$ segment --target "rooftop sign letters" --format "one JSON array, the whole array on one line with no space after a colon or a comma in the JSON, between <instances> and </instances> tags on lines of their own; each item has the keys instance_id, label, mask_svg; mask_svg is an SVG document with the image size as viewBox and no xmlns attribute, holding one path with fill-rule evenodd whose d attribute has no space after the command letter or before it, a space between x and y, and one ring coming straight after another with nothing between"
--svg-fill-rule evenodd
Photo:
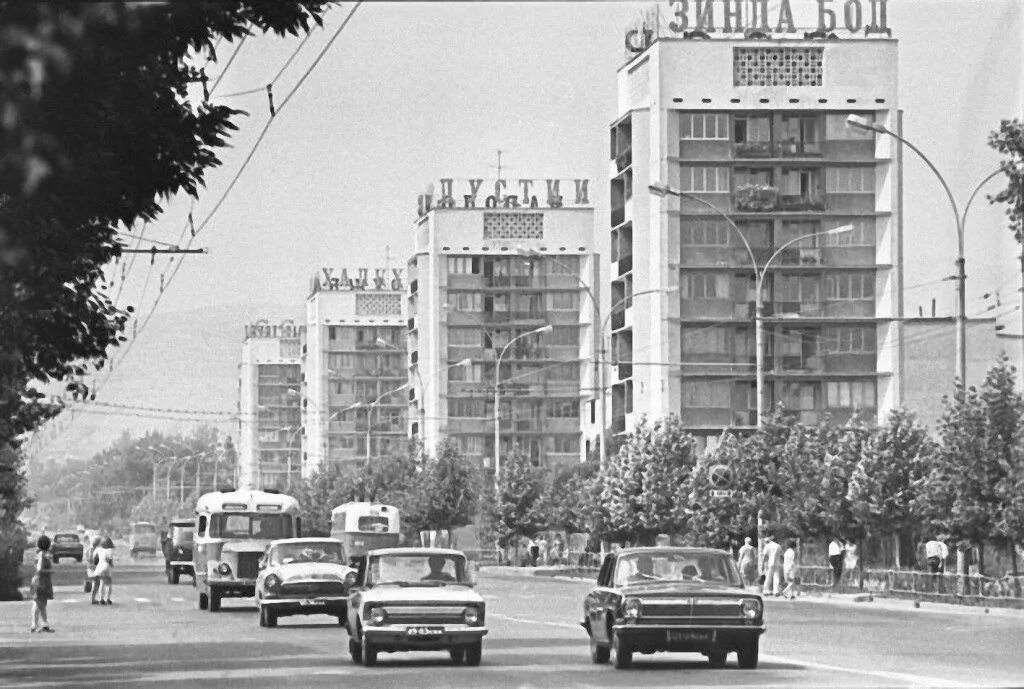
<instances>
[{"instance_id":1,"label":"rooftop sign letters","mask_svg":"<svg viewBox=\"0 0 1024 689\"><path fill-rule=\"evenodd\" d=\"M440 181L440 191L436 199L432 189L418 198L418 213L421 217L434 208L538 208L542 204L548 208L575 207L589 207L589 179L502 179L486 180L482 178L459 180L444 177Z\"/></svg>"},{"instance_id":2,"label":"rooftop sign letters","mask_svg":"<svg viewBox=\"0 0 1024 689\"><path fill-rule=\"evenodd\" d=\"M253 324L245 326L245 338L270 338L293 339L300 337L300 333L305 330L305 326L301 325L296 325L294 321L290 319L284 321L279 325L270 325L266 319L260 319Z\"/></svg>"},{"instance_id":3,"label":"rooftop sign letters","mask_svg":"<svg viewBox=\"0 0 1024 689\"><path fill-rule=\"evenodd\" d=\"M332 268L324 267L313 279L313 291L360 291L364 290L403 291L402 268L376 268L371 276L369 268L360 268L351 275L345 267L338 273Z\"/></svg>"},{"instance_id":4,"label":"rooftop sign letters","mask_svg":"<svg viewBox=\"0 0 1024 689\"><path fill-rule=\"evenodd\" d=\"M834 31L844 31L851 35L859 33L892 35L887 23L887 0L670 0L668 15L659 10L652 16L649 11L626 33L625 44L626 50L633 53L643 52L658 37L673 36L709 38L716 34L749 36L759 33L770 39L771 34L794 34L798 32L798 21L794 19L793 2L797 3L798 9L810 11L814 14L800 16L799 25L810 28L799 30L817 34L821 38L834 37ZM667 30L662 24L667 19Z\"/></svg>"}]
</instances>

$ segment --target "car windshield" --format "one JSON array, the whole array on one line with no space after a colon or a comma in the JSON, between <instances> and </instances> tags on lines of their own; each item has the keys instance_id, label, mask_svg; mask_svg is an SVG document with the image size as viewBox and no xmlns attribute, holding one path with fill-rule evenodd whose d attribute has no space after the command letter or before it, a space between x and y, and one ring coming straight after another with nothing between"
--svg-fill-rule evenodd
<instances>
[{"instance_id":1,"label":"car windshield","mask_svg":"<svg viewBox=\"0 0 1024 689\"><path fill-rule=\"evenodd\" d=\"M317 562L343 564L344 560L342 548L340 543L329 541L320 541L316 542L308 542L279 544L272 549L270 556L270 562L275 565L296 563Z\"/></svg>"},{"instance_id":2,"label":"car windshield","mask_svg":"<svg viewBox=\"0 0 1024 689\"><path fill-rule=\"evenodd\" d=\"M66 534L59 534L61 535L56 535L54 541L57 543L78 543L79 541L78 537L74 535Z\"/></svg>"},{"instance_id":3,"label":"car windshield","mask_svg":"<svg viewBox=\"0 0 1024 689\"><path fill-rule=\"evenodd\" d=\"M251 513L230 513L228 514L216 514L211 517L211 533L212 537L237 538L277 539L291 537L291 516L278 514L274 515Z\"/></svg>"},{"instance_id":4,"label":"car windshield","mask_svg":"<svg viewBox=\"0 0 1024 689\"><path fill-rule=\"evenodd\" d=\"M155 534L156 530L155 526L151 524L133 524L132 529L133 533L142 535L151 534Z\"/></svg>"},{"instance_id":5,"label":"car windshield","mask_svg":"<svg viewBox=\"0 0 1024 689\"><path fill-rule=\"evenodd\" d=\"M374 584L391 583L406 585L442 585L448 583L469 583L466 571L464 556L449 554L422 554L382 555L372 557L369 562L369 581Z\"/></svg>"},{"instance_id":6,"label":"car windshield","mask_svg":"<svg viewBox=\"0 0 1024 689\"><path fill-rule=\"evenodd\" d=\"M713 553L644 552L625 555L619 558L615 571L614 584L620 586L649 582L667 581L688 582L711 582L730 585L740 585L740 580L732 559L726 555Z\"/></svg>"},{"instance_id":7,"label":"car windshield","mask_svg":"<svg viewBox=\"0 0 1024 689\"><path fill-rule=\"evenodd\" d=\"M192 525L182 526L174 525L172 528L171 537L172 543L176 546L191 546L193 543L193 534L194 530Z\"/></svg>"}]
</instances>

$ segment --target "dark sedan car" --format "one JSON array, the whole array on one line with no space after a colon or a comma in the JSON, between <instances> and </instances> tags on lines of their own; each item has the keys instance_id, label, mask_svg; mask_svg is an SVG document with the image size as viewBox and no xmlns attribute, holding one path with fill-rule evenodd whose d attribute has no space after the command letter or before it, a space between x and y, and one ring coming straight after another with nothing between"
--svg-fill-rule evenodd
<instances>
[{"instance_id":1,"label":"dark sedan car","mask_svg":"<svg viewBox=\"0 0 1024 689\"><path fill-rule=\"evenodd\" d=\"M69 558L74 559L78 562L82 562L84 549L81 541L77 533L72 532L56 533L53 539L51 547L51 556L55 564L59 562L61 558Z\"/></svg>"},{"instance_id":2,"label":"dark sedan car","mask_svg":"<svg viewBox=\"0 0 1024 689\"><path fill-rule=\"evenodd\" d=\"M607 663L614 649L616 668L630 668L634 653L649 654L662 651L703 653L714 668L724 667L729 652L737 652L739 668L752 669L757 667L760 635L765 631L762 597L745 591L731 556L724 551L702 548L657 547L628 549L607 555L600 570L595 588L585 597L583 625L590 637L591 656L594 663Z\"/></svg>"}]
</instances>

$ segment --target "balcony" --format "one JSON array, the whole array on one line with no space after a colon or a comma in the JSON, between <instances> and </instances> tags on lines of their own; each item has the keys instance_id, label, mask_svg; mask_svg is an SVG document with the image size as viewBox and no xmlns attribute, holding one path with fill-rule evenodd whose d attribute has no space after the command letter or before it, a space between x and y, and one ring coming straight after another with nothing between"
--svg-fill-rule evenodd
<instances>
[{"instance_id":1,"label":"balcony","mask_svg":"<svg viewBox=\"0 0 1024 689\"><path fill-rule=\"evenodd\" d=\"M774 186L759 184L746 184L737 187L734 194L734 202L736 210L742 212L769 212L779 209L779 190Z\"/></svg>"},{"instance_id":2,"label":"balcony","mask_svg":"<svg viewBox=\"0 0 1024 689\"><path fill-rule=\"evenodd\" d=\"M749 142L737 142L733 144L733 154L735 158L767 158L772 157L773 151L773 147L770 141L753 141Z\"/></svg>"},{"instance_id":3,"label":"balcony","mask_svg":"<svg viewBox=\"0 0 1024 689\"><path fill-rule=\"evenodd\" d=\"M822 143L815 141L804 141L788 140L775 145L775 149L777 157L822 157Z\"/></svg>"},{"instance_id":4,"label":"balcony","mask_svg":"<svg viewBox=\"0 0 1024 689\"><path fill-rule=\"evenodd\" d=\"M628 255L620 256L618 262L618 276L622 276L631 271L633 266L632 254Z\"/></svg>"},{"instance_id":5,"label":"balcony","mask_svg":"<svg viewBox=\"0 0 1024 689\"><path fill-rule=\"evenodd\" d=\"M824 211L827 207L824 199L821 195L807 194L800 194L798 195L780 195L778 198L778 205L781 210L790 211Z\"/></svg>"}]
</instances>

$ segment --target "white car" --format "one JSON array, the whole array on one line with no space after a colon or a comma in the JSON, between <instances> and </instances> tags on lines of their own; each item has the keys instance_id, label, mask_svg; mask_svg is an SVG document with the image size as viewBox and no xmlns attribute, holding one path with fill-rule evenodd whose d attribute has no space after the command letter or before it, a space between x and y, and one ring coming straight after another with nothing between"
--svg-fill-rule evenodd
<instances>
[{"instance_id":1,"label":"white car","mask_svg":"<svg viewBox=\"0 0 1024 689\"><path fill-rule=\"evenodd\" d=\"M260 563L260 569L255 586L255 595L260 612L260 626L275 627L280 616L295 615L325 614L336 616L339 624L345 624L347 605L347 578L356 571L347 565L341 541L329 538L294 538L272 541Z\"/></svg>"},{"instance_id":2,"label":"white car","mask_svg":"<svg viewBox=\"0 0 1024 689\"><path fill-rule=\"evenodd\" d=\"M376 664L379 652L433 650L448 651L453 662L480 665L482 654L482 638L486 635L484 599L474 589L473 571L464 554L457 550L426 548L388 548L371 551L357 560L358 571L349 577L350 597L346 628L349 634L349 649L352 660L370 666Z\"/></svg>"}]
</instances>

